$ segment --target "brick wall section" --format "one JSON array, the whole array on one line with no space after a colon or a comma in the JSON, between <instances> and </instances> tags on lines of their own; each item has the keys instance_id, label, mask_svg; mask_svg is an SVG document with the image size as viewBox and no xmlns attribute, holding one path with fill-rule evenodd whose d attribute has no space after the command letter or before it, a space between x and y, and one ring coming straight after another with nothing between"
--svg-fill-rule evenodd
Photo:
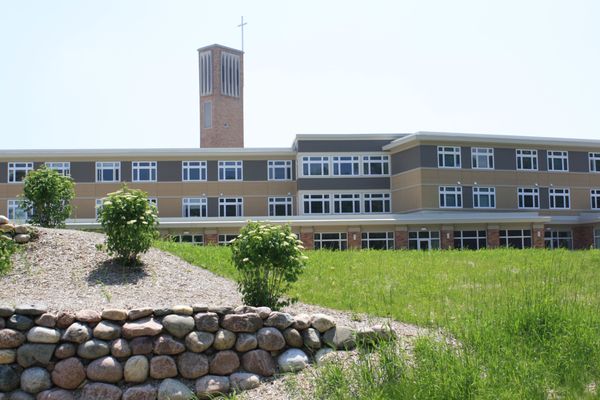
<instances>
[{"instance_id":1,"label":"brick wall section","mask_svg":"<svg viewBox=\"0 0 600 400\"><path fill-rule=\"evenodd\" d=\"M313 232L302 232L300 235L300 239L303 243L303 245L305 249L310 250L314 249L314 236Z\"/></svg>"},{"instance_id":2,"label":"brick wall section","mask_svg":"<svg viewBox=\"0 0 600 400\"><path fill-rule=\"evenodd\" d=\"M204 241L205 239L205 245L218 245L218 234L214 233L206 233L205 236Z\"/></svg>"},{"instance_id":3,"label":"brick wall section","mask_svg":"<svg viewBox=\"0 0 600 400\"><path fill-rule=\"evenodd\" d=\"M532 247L535 248L545 248L544 231L544 227L534 226L532 230Z\"/></svg>"},{"instance_id":4,"label":"brick wall section","mask_svg":"<svg viewBox=\"0 0 600 400\"><path fill-rule=\"evenodd\" d=\"M408 249L408 231L395 231L395 249Z\"/></svg>"},{"instance_id":5,"label":"brick wall section","mask_svg":"<svg viewBox=\"0 0 600 400\"><path fill-rule=\"evenodd\" d=\"M441 233L441 248L444 249L453 249L454 247L454 231L452 230L442 230Z\"/></svg>"},{"instance_id":6,"label":"brick wall section","mask_svg":"<svg viewBox=\"0 0 600 400\"><path fill-rule=\"evenodd\" d=\"M487 230L487 247L490 248L497 248L500 246L499 235L499 229L495 228L490 228L488 229Z\"/></svg>"},{"instance_id":7,"label":"brick wall section","mask_svg":"<svg viewBox=\"0 0 600 400\"><path fill-rule=\"evenodd\" d=\"M360 229L349 229L347 233L348 243L348 249L361 249L362 247L362 238L361 234Z\"/></svg>"},{"instance_id":8,"label":"brick wall section","mask_svg":"<svg viewBox=\"0 0 600 400\"><path fill-rule=\"evenodd\" d=\"M593 225L583 225L581 226L577 226L573 228L573 245L574 249L589 249L594 243L594 232Z\"/></svg>"}]
</instances>

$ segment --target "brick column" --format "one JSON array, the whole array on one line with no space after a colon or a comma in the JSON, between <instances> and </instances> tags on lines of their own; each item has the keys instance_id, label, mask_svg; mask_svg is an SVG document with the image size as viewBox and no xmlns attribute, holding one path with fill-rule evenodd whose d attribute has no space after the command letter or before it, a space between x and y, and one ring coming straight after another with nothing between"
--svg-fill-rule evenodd
<instances>
[{"instance_id":1,"label":"brick column","mask_svg":"<svg viewBox=\"0 0 600 400\"><path fill-rule=\"evenodd\" d=\"M573 227L573 249L587 249L591 248L594 244L594 229L593 225L582 225Z\"/></svg>"},{"instance_id":2,"label":"brick column","mask_svg":"<svg viewBox=\"0 0 600 400\"><path fill-rule=\"evenodd\" d=\"M303 243L303 245L305 249L310 250L314 249L314 233L313 228L301 228L300 235L300 239Z\"/></svg>"},{"instance_id":3,"label":"brick column","mask_svg":"<svg viewBox=\"0 0 600 400\"><path fill-rule=\"evenodd\" d=\"M489 225L487 228L487 247L490 248L497 248L500 246L499 235L499 226L493 225Z\"/></svg>"},{"instance_id":4,"label":"brick column","mask_svg":"<svg viewBox=\"0 0 600 400\"><path fill-rule=\"evenodd\" d=\"M404 249L408 249L408 227L404 226L396 226L395 229L395 249L398 250Z\"/></svg>"},{"instance_id":5,"label":"brick column","mask_svg":"<svg viewBox=\"0 0 600 400\"><path fill-rule=\"evenodd\" d=\"M348 249L353 249L357 250L362 248L362 240L361 231L360 227L349 227L347 233Z\"/></svg>"},{"instance_id":6,"label":"brick column","mask_svg":"<svg viewBox=\"0 0 600 400\"><path fill-rule=\"evenodd\" d=\"M218 234L216 230L205 230L204 237L204 244L207 245L218 245Z\"/></svg>"},{"instance_id":7,"label":"brick column","mask_svg":"<svg viewBox=\"0 0 600 400\"><path fill-rule=\"evenodd\" d=\"M441 249L453 249L454 247L454 227L452 226L442 226L440 234L441 234Z\"/></svg>"},{"instance_id":8,"label":"brick column","mask_svg":"<svg viewBox=\"0 0 600 400\"><path fill-rule=\"evenodd\" d=\"M544 225L542 224L533 224L532 227L532 247L535 248L545 248L544 231Z\"/></svg>"}]
</instances>

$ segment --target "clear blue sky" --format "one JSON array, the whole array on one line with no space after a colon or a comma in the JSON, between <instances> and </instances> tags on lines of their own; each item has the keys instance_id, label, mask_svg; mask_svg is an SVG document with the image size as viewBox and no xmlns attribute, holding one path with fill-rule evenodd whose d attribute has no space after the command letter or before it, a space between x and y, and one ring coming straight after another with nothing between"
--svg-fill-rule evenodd
<instances>
[{"instance_id":1,"label":"clear blue sky","mask_svg":"<svg viewBox=\"0 0 600 400\"><path fill-rule=\"evenodd\" d=\"M215 43L240 48L239 16L243 15L248 22L245 33L245 138L247 147L290 146L295 133L391 133L423 130L600 138L600 0L398 1L274 1L30 0L0 0L0 148L198 147L199 140L197 47Z\"/></svg>"}]
</instances>

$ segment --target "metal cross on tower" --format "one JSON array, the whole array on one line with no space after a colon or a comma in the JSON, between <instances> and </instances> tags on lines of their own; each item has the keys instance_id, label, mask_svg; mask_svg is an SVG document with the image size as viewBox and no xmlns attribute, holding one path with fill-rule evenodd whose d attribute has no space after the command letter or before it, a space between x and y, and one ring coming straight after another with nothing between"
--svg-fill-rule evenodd
<instances>
[{"instance_id":1,"label":"metal cross on tower","mask_svg":"<svg viewBox=\"0 0 600 400\"><path fill-rule=\"evenodd\" d=\"M241 50L244 51L244 26L247 25L247 22L244 22L244 18L242 15L241 20L241 24L237 26L240 28L241 28Z\"/></svg>"}]
</instances>

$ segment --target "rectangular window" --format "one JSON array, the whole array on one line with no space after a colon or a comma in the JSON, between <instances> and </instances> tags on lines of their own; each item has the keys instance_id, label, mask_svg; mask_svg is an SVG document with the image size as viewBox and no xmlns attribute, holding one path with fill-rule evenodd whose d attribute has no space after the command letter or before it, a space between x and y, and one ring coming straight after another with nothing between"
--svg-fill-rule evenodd
<instances>
[{"instance_id":1,"label":"rectangular window","mask_svg":"<svg viewBox=\"0 0 600 400\"><path fill-rule=\"evenodd\" d=\"M594 246L596 249L600 249L600 229L595 229L594 232Z\"/></svg>"},{"instance_id":2,"label":"rectangular window","mask_svg":"<svg viewBox=\"0 0 600 400\"><path fill-rule=\"evenodd\" d=\"M25 222L29 219L30 215L23 207L23 201L16 199L10 199L7 201L8 219L12 222L21 222L19 223Z\"/></svg>"},{"instance_id":3,"label":"rectangular window","mask_svg":"<svg viewBox=\"0 0 600 400\"><path fill-rule=\"evenodd\" d=\"M453 147L437 146L438 158L438 167L445 168L461 168L461 151L460 147Z\"/></svg>"},{"instance_id":4,"label":"rectangular window","mask_svg":"<svg viewBox=\"0 0 600 400\"><path fill-rule=\"evenodd\" d=\"M268 180L281 180L286 181L292 179L292 160L268 160Z\"/></svg>"},{"instance_id":5,"label":"rectangular window","mask_svg":"<svg viewBox=\"0 0 600 400\"><path fill-rule=\"evenodd\" d=\"M389 156L385 155L378 156L362 156L363 174L368 176L372 175L379 176L385 175L389 175Z\"/></svg>"},{"instance_id":6,"label":"rectangular window","mask_svg":"<svg viewBox=\"0 0 600 400\"><path fill-rule=\"evenodd\" d=\"M362 248L365 249L386 250L390 250L394 249L394 232L362 232Z\"/></svg>"},{"instance_id":7,"label":"rectangular window","mask_svg":"<svg viewBox=\"0 0 600 400\"><path fill-rule=\"evenodd\" d=\"M547 151L548 165L548 171L569 171L568 158L568 151Z\"/></svg>"},{"instance_id":8,"label":"rectangular window","mask_svg":"<svg viewBox=\"0 0 600 400\"><path fill-rule=\"evenodd\" d=\"M390 213L390 193L367 193L363 195L364 213Z\"/></svg>"},{"instance_id":9,"label":"rectangular window","mask_svg":"<svg viewBox=\"0 0 600 400\"><path fill-rule=\"evenodd\" d=\"M545 231L544 236L545 247L549 249L556 249L561 248L572 249L573 244L571 231L558 231L552 230L550 231Z\"/></svg>"},{"instance_id":10,"label":"rectangular window","mask_svg":"<svg viewBox=\"0 0 600 400\"><path fill-rule=\"evenodd\" d=\"M121 162L96 162L96 182L120 182L120 174Z\"/></svg>"},{"instance_id":11,"label":"rectangular window","mask_svg":"<svg viewBox=\"0 0 600 400\"><path fill-rule=\"evenodd\" d=\"M183 234L179 235L173 236L173 241L175 242L184 243L188 243L196 245L203 245L204 243L204 239L202 234Z\"/></svg>"},{"instance_id":12,"label":"rectangular window","mask_svg":"<svg viewBox=\"0 0 600 400\"><path fill-rule=\"evenodd\" d=\"M157 170L157 161L133 161L132 164L132 182L156 182Z\"/></svg>"},{"instance_id":13,"label":"rectangular window","mask_svg":"<svg viewBox=\"0 0 600 400\"><path fill-rule=\"evenodd\" d=\"M409 242L408 240L409 249L414 250L425 250L440 249L440 240L439 231L434 231L422 230L420 231L410 231L409 234Z\"/></svg>"},{"instance_id":14,"label":"rectangular window","mask_svg":"<svg viewBox=\"0 0 600 400\"><path fill-rule=\"evenodd\" d=\"M591 209L596 209L594 210L600 209L600 189L592 189L591 192Z\"/></svg>"},{"instance_id":15,"label":"rectangular window","mask_svg":"<svg viewBox=\"0 0 600 400\"><path fill-rule=\"evenodd\" d=\"M314 249L324 249L339 250L343 250L347 249L347 233L314 233Z\"/></svg>"},{"instance_id":16,"label":"rectangular window","mask_svg":"<svg viewBox=\"0 0 600 400\"><path fill-rule=\"evenodd\" d=\"M600 153L594 153L590 152L589 155L589 168L590 172L600 172Z\"/></svg>"},{"instance_id":17,"label":"rectangular window","mask_svg":"<svg viewBox=\"0 0 600 400\"><path fill-rule=\"evenodd\" d=\"M206 161L182 161L182 175L183 181L207 181L207 165Z\"/></svg>"},{"instance_id":18,"label":"rectangular window","mask_svg":"<svg viewBox=\"0 0 600 400\"><path fill-rule=\"evenodd\" d=\"M292 216L292 197L269 197L268 200L269 216Z\"/></svg>"},{"instance_id":19,"label":"rectangular window","mask_svg":"<svg viewBox=\"0 0 600 400\"><path fill-rule=\"evenodd\" d=\"M523 209L539 209L539 188L518 188L518 208Z\"/></svg>"},{"instance_id":20,"label":"rectangular window","mask_svg":"<svg viewBox=\"0 0 600 400\"><path fill-rule=\"evenodd\" d=\"M97 219L101 208L105 199L96 199L95 202L95 218Z\"/></svg>"},{"instance_id":21,"label":"rectangular window","mask_svg":"<svg viewBox=\"0 0 600 400\"><path fill-rule=\"evenodd\" d=\"M508 247L520 249L526 248L530 248L532 244L531 230L500 230L499 236L500 242L500 247Z\"/></svg>"},{"instance_id":22,"label":"rectangular window","mask_svg":"<svg viewBox=\"0 0 600 400\"><path fill-rule=\"evenodd\" d=\"M200 95L204 96L212 94L213 69L212 60L212 51L204 51L199 54L200 60Z\"/></svg>"},{"instance_id":23,"label":"rectangular window","mask_svg":"<svg viewBox=\"0 0 600 400\"><path fill-rule=\"evenodd\" d=\"M460 231L454 231L454 248L459 249L477 250L479 249L486 248L487 243L485 230L462 230Z\"/></svg>"},{"instance_id":24,"label":"rectangular window","mask_svg":"<svg viewBox=\"0 0 600 400\"><path fill-rule=\"evenodd\" d=\"M28 173L33 170L33 162L8 162L8 182L13 183L22 182L25 178Z\"/></svg>"},{"instance_id":25,"label":"rectangular window","mask_svg":"<svg viewBox=\"0 0 600 400\"><path fill-rule=\"evenodd\" d=\"M473 147L471 148L472 164L472 169L494 169L494 148L485 148Z\"/></svg>"},{"instance_id":26,"label":"rectangular window","mask_svg":"<svg viewBox=\"0 0 600 400\"><path fill-rule=\"evenodd\" d=\"M495 203L495 187L473 187L473 208L495 208L496 204Z\"/></svg>"},{"instance_id":27,"label":"rectangular window","mask_svg":"<svg viewBox=\"0 0 600 400\"><path fill-rule=\"evenodd\" d=\"M516 149L517 165L517 170L525 170L538 171L538 163L537 150L521 149Z\"/></svg>"},{"instance_id":28,"label":"rectangular window","mask_svg":"<svg viewBox=\"0 0 600 400\"><path fill-rule=\"evenodd\" d=\"M239 217L243 216L243 198L233 198L223 197L219 199L219 217Z\"/></svg>"},{"instance_id":29,"label":"rectangular window","mask_svg":"<svg viewBox=\"0 0 600 400\"><path fill-rule=\"evenodd\" d=\"M238 55L226 52L221 52L221 93L226 96L239 97L241 89L240 88L240 56Z\"/></svg>"},{"instance_id":30,"label":"rectangular window","mask_svg":"<svg viewBox=\"0 0 600 400\"><path fill-rule=\"evenodd\" d=\"M60 175L65 176L70 176L70 162L46 162L45 164L48 169L51 169L58 172Z\"/></svg>"},{"instance_id":31,"label":"rectangular window","mask_svg":"<svg viewBox=\"0 0 600 400\"><path fill-rule=\"evenodd\" d=\"M207 101L203 103L203 128L208 129L212 128L212 103L211 101Z\"/></svg>"},{"instance_id":32,"label":"rectangular window","mask_svg":"<svg viewBox=\"0 0 600 400\"><path fill-rule=\"evenodd\" d=\"M307 194L303 196L303 214L330 214L330 194Z\"/></svg>"},{"instance_id":33,"label":"rectangular window","mask_svg":"<svg viewBox=\"0 0 600 400\"><path fill-rule=\"evenodd\" d=\"M452 186L440 186L439 189L439 194L440 208L462 208L462 187Z\"/></svg>"},{"instance_id":34,"label":"rectangular window","mask_svg":"<svg viewBox=\"0 0 600 400\"><path fill-rule=\"evenodd\" d=\"M333 176L354 176L359 175L359 156L333 156Z\"/></svg>"},{"instance_id":35,"label":"rectangular window","mask_svg":"<svg viewBox=\"0 0 600 400\"><path fill-rule=\"evenodd\" d=\"M199 198L182 198L182 216L187 218L190 217L207 217L207 200L204 196Z\"/></svg>"},{"instance_id":36,"label":"rectangular window","mask_svg":"<svg viewBox=\"0 0 600 400\"><path fill-rule=\"evenodd\" d=\"M238 235L234 234L219 234L218 237L218 244L222 246L227 246L231 244L231 240L232 241L237 238Z\"/></svg>"},{"instance_id":37,"label":"rectangular window","mask_svg":"<svg viewBox=\"0 0 600 400\"><path fill-rule=\"evenodd\" d=\"M570 209L570 189L566 189L562 188L561 189L555 188L549 188L549 201L551 209Z\"/></svg>"},{"instance_id":38,"label":"rectangular window","mask_svg":"<svg viewBox=\"0 0 600 400\"><path fill-rule=\"evenodd\" d=\"M219 181L241 181L243 178L242 172L242 168L243 162L241 161L218 161L219 175Z\"/></svg>"},{"instance_id":39,"label":"rectangular window","mask_svg":"<svg viewBox=\"0 0 600 400\"><path fill-rule=\"evenodd\" d=\"M313 156L308 157L302 157L302 172L303 176L329 176L329 157Z\"/></svg>"},{"instance_id":40,"label":"rectangular window","mask_svg":"<svg viewBox=\"0 0 600 400\"><path fill-rule=\"evenodd\" d=\"M333 194L334 209L334 213L337 214L346 214L344 213L356 214L360 213L360 194Z\"/></svg>"},{"instance_id":41,"label":"rectangular window","mask_svg":"<svg viewBox=\"0 0 600 400\"><path fill-rule=\"evenodd\" d=\"M156 208L158 208L158 198L154 197L150 197L146 200L148 200L149 205L154 206Z\"/></svg>"}]
</instances>

